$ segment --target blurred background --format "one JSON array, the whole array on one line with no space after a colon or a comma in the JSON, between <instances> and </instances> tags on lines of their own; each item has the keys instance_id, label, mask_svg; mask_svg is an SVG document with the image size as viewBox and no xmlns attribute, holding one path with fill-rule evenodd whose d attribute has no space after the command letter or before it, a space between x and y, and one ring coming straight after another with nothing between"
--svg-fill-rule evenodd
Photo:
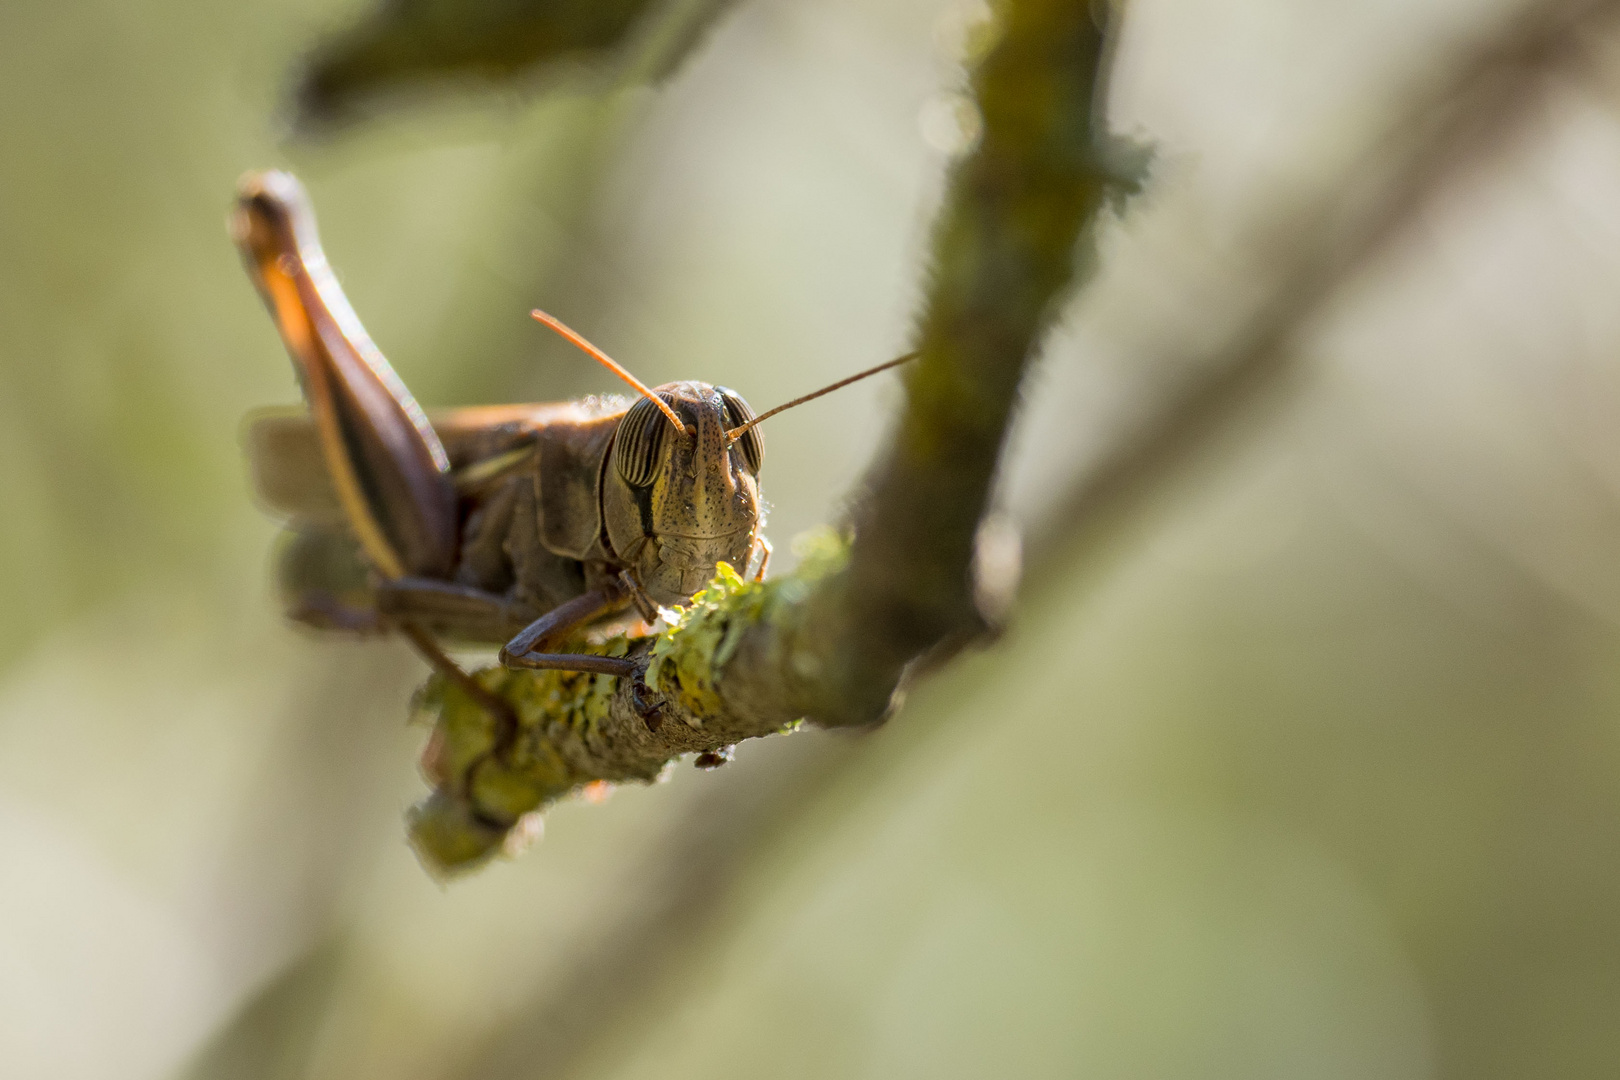
<instances>
[{"instance_id":1,"label":"blurred background","mask_svg":"<svg viewBox=\"0 0 1620 1080\"><path fill-rule=\"evenodd\" d=\"M556 399L615 387L526 316L538 304L566 319L651 383L693 377L733 386L760 409L904 351L946 166L974 137L959 57L982 6L949 0L746 0L724 11L656 87L641 77L658 35L474 93L435 86L311 133L289 126L289 81L312 47L369 14L367 3L10 2L0 14L0 1075L33 1078L1049 1077L1610 1077L1620 1073L1620 28L1604 3L1135 0L1126 11L1107 110L1112 129L1156 150L1149 185L1104 227L1097 278L1068 306L1027 395L1000 502L1033 538L1022 602L1007 635L921 684L891 724L864 735L805 732L742 746L734 765L555 809L537 848L445 886L427 877L405 845L400 813L423 792L407 703L424 670L401 643L317 640L280 620L267 558L278 525L253 506L237 436L246 409L297 400L291 367L224 231L236 177L248 168L289 167L311 188L328 253L366 326L424 405ZM900 396L881 378L771 421L764 481L776 545L838 514ZM1265 357L1102 521L1073 515L1076 488L1206 363ZM1483 81L1467 73L1538 32L1548 40ZM1459 114L1464 145L1424 158Z\"/></svg>"}]
</instances>

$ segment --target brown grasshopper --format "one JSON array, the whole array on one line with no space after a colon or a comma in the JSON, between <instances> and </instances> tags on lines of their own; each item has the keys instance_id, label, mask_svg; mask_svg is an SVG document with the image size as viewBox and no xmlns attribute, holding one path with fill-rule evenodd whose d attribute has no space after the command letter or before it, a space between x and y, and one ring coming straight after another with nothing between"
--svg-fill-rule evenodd
<instances>
[{"instance_id":1,"label":"brown grasshopper","mask_svg":"<svg viewBox=\"0 0 1620 1080\"><path fill-rule=\"evenodd\" d=\"M723 560L763 578L771 550L763 535L758 476L765 450L758 424L769 416L912 358L890 361L757 416L735 391L699 381L672 382L651 390L585 340L542 311L532 314L617 373L641 395L629 406L618 400L474 407L425 414L362 328L326 262L304 188L288 173L264 172L243 178L230 230L295 362L308 411L264 410L249 416L245 437L257 489L266 504L292 519L279 570L292 618L316 627L357 632L400 631L432 663L503 720L509 712L446 656L438 639L500 645L503 665L635 675L636 664L624 658L548 651L573 630L632 612L651 622L659 605L679 603L707 583Z\"/></svg>"}]
</instances>

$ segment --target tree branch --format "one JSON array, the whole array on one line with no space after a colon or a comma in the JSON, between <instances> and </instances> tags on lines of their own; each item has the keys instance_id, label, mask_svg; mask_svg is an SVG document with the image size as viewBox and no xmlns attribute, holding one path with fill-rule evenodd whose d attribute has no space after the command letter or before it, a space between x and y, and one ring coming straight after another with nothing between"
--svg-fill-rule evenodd
<instances>
[{"instance_id":1,"label":"tree branch","mask_svg":"<svg viewBox=\"0 0 1620 1080\"><path fill-rule=\"evenodd\" d=\"M384 94L435 81L490 88L534 77L541 69L568 61L615 59L617 82L657 82L671 75L736 0L554 0L548 3L511 3L504 0L389 0L346 32L324 43L306 64L295 89L297 126L306 132L330 129L356 117L366 104Z\"/></svg>"},{"instance_id":2,"label":"tree branch","mask_svg":"<svg viewBox=\"0 0 1620 1080\"><path fill-rule=\"evenodd\" d=\"M742 739L774 733L804 717L824 726L860 725L883 718L907 670L927 654L943 655L986 629L973 589L973 548L1023 374L1076 274L1078 248L1114 185L1103 142L1093 137L1094 91L1102 65L1104 39L1087 6L1070 0L1010 0L999 7L996 38L972 80L983 129L978 144L954 169L933 237L930 285L916 331L920 358L908 373L906 405L853 513L853 543L826 536L794 575L765 584L744 582L725 569L673 627L655 639L614 643L609 650L647 665L645 681L553 672L481 671L483 685L511 701L523 725L512 745L498 745L490 720L454 687L433 682L424 700L440 717L424 765L438 788L411 816L412 838L429 867L448 872L475 865L495 850L522 816L589 781L652 780L680 754L718 751Z\"/></svg>"},{"instance_id":3,"label":"tree branch","mask_svg":"<svg viewBox=\"0 0 1620 1080\"><path fill-rule=\"evenodd\" d=\"M1533 115L1534 82L1569 70L1581 44L1609 27L1620 1L1531 3L1520 17L1495 30L1476 51L1456 59L1430 94L1411 104L1386 137L1363 156L1381 164L1385 181L1372 205L1334 214L1367 186L1369 172L1351 169L1317 200L1319 211L1273 232L1289 236L1297 260L1311 252L1318 269L1305 284L1285 273L1295 283L1247 319L1244 332L1198 364L1199 377L1154 401L1141 425L1086 469L1032 550L1036 567L1071 561L1077 552L1068 530L1117 518L1140 502L1176 465L1192 458L1214 431L1287 371L1284 347L1367 261L1419 214L1439 182L1492 146L1499 146ZM622 1025L657 1008L668 988L660 978L676 953L701 953L708 943L706 932L727 908L725 899L760 852L770 850L790 807L804 805L846 764L852 745L822 747L800 771L751 789L746 809L726 797L702 800L678 821L648 866L630 874L647 896L679 898L679 919L662 903L639 909L599 933L561 983L552 980L482 1045L465 1080L572 1075L576 1063L610 1043ZM1398 149L1401 165L1390 171L1387 156ZM628 942L638 963L622 964ZM1435 116L1448 118L1435 131Z\"/></svg>"}]
</instances>

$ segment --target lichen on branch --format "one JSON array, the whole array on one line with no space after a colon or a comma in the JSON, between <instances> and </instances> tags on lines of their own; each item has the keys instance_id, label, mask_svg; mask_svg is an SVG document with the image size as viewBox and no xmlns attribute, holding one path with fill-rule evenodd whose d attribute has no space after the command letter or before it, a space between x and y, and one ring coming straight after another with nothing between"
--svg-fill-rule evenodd
<instances>
[{"instance_id":1,"label":"lichen on branch","mask_svg":"<svg viewBox=\"0 0 1620 1080\"><path fill-rule=\"evenodd\" d=\"M806 592L847 562L848 537L823 529L794 543L802 561L794 573L768 582L747 581L724 562L709 585L671 615L668 625L656 635L594 643L576 640L571 651L635 658L642 666L639 680L575 672L488 667L471 673L478 684L510 705L518 730L503 735L497 719L441 674L434 674L417 695L416 710L434 726L421 765L435 790L409 813L409 838L426 866L440 876L474 868L502 850L512 852L529 832L530 815L590 784L656 780L681 754L725 754L737 741L791 729L792 721L731 707L724 692L723 674L741 641L756 628L773 629L796 612Z\"/></svg>"}]
</instances>

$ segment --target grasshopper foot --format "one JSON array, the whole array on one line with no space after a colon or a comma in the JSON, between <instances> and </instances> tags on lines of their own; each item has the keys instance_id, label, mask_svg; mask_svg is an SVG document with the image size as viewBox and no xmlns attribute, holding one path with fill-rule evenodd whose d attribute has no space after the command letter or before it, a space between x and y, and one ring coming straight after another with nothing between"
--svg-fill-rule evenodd
<instances>
[{"instance_id":1,"label":"grasshopper foot","mask_svg":"<svg viewBox=\"0 0 1620 1080\"><path fill-rule=\"evenodd\" d=\"M643 680L642 676L638 674L633 681L631 693L633 705L650 732L656 734L662 726L665 703L663 699L651 696L653 693Z\"/></svg>"}]
</instances>

